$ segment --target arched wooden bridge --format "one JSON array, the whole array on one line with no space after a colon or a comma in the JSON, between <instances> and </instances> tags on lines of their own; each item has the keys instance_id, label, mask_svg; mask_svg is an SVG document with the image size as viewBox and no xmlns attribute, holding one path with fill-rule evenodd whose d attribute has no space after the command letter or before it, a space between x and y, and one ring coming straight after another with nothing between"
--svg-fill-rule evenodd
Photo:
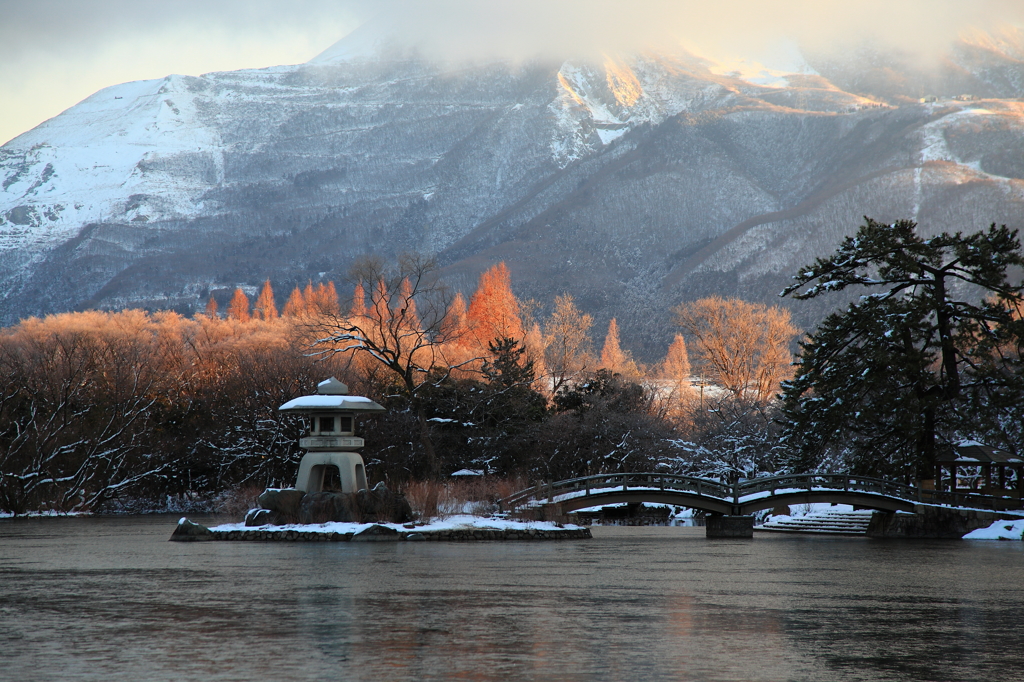
<instances>
[{"instance_id":1,"label":"arched wooden bridge","mask_svg":"<svg viewBox=\"0 0 1024 682\"><path fill-rule=\"evenodd\" d=\"M595 475L536 485L499 501L503 511L545 506L559 515L589 507L638 502L660 503L697 509L714 514L745 516L761 510L787 505L813 503L847 504L870 509L913 512L916 504L926 503L989 509L1017 508L1021 501L982 495L942 493L875 478L837 474L812 474L757 478L732 485L709 479L679 475L655 473L620 473Z\"/></svg>"}]
</instances>

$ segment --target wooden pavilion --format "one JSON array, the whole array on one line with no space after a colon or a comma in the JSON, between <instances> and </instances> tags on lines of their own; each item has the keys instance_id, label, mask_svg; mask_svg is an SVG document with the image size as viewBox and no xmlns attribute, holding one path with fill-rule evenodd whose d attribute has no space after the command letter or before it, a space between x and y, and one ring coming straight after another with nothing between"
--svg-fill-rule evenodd
<instances>
[{"instance_id":1,"label":"wooden pavilion","mask_svg":"<svg viewBox=\"0 0 1024 682\"><path fill-rule=\"evenodd\" d=\"M956 493L979 494L1020 499L1024 498L1024 458L974 441L964 441L957 445L942 448L937 452L934 484L936 490Z\"/></svg>"}]
</instances>

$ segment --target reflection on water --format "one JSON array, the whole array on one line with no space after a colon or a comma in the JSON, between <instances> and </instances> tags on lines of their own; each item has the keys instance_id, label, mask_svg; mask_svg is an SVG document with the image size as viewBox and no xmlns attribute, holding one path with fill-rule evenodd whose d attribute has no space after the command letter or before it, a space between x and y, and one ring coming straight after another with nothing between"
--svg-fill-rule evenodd
<instances>
[{"instance_id":1,"label":"reflection on water","mask_svg":"<svg viewBox=\"0 0 1024 682\"><path fill-rule=\"evenodd\" d=\"M701 528L595 527L592 541L556 543L167 543L175 518L0 520L0 679L207 680L308 680L312 679L433 680L1008 680L1023 679L1024 542L885 541L758 534L753 540L706 540Z\"/></svg>"}]
</instances>

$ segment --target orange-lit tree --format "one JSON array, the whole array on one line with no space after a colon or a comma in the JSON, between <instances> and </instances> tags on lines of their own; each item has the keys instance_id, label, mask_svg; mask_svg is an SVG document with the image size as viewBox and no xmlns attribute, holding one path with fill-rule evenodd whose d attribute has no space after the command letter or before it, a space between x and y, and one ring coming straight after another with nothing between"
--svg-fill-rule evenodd
<instances>
[{"instance_id":1,"label":"orange-lit tree","mask_svg":"<svg viewBox=\"0 0 1024 682\"><path fill-rule=\"evenodd\" d=\"M505 263L501 262L493 266L481 275L477 289L470 299L467 315L468 326L475 344L477 353L483 356L491 343L503 339L513 339L522 341L525 335L523 328L520 303L512 291L511 284L511 274Z\"/></svg>"},{"instance_id":2,"label":"orange-lit tree","mask_svg":"<svg viewBox=\"0 0 1024 682\"><path fill-rule=\"evenodd\" d=\"M576 307L574 298L566 293L555 298L555 310L545 324L546 363L552 378L552 393L557 392L566 382L583 373L588 365L591 342L588 333L593 324L593 318L588 314L583 313Z\"/></svg>"},{"instance_id":3,"label":"orange-lit tree","mask_svg":"<svg viewBox=\"0 0 1024 682\"><path fill-rule=\"evenodd\" d=\"M269 278L264 284L254 305L253 314L254 317L265 321L273 320L278 317L278 312Z\"/></svg>"},{"instance_id":4,"label":"orange-lit tree","mask_svg":"<svg viewBox=\"0 0 1024 682\"><path fill-rule=\"evenodd\" d=\"M236 288L233 296L229 304L227 312L229 317L236 319L242 322L248 322L250 319L250 303L248 297L240 288Z\"/></svg>"},{"instance_id":5,"label":"orange-lit tree","mask_svg":"<svg viewBox=\"0 0 1024 682\"><path fill-rule=\"evenodd\" d=\"M304 315L307 308L306 303L301 290L296 285L290 294L282 310L282 315L286 317L299 317Z\"/></svg>"},{"instance_id":6,"label":"orange-lit tree","mask_svg":"<svg viewBox=\"0 0 1024 682\"><path fill-rule=\"evenodd\" d=\"M781 382L792 376L792 355L789 346L799 331L791 324L789 311L782 308L715 296L679 305L674 311L677 324L683 328L695 342L702 369L709 374L713 381L730 393L732 397L764 404L771 400L781 389Z\"/></svg>"},{"instance_id":7,"label":"orange-lit tree","mask_svg":"<svg viewBox=\"0 0 1024 682\"><path fill-rule=\"evenodd\" d=\"M438 471L437 457L431 437L423 394L429 387L446 381L452 373L470 361L451 362L445 354L445 346L454 341L452 327L446 324L454 298L450 289L437 278L437 266L433 260L414 255L402 255L393 268L376 258L364 258L353 267L351 275L355 281L375 283L368 310L361 314L355 309L347 315L323 313L316 318L316 340L313 346L320 355L343 354L362 354L391 372L397 390L404 395L417 418L428 475L435 476Z\"/></svg>"}]
</instances>

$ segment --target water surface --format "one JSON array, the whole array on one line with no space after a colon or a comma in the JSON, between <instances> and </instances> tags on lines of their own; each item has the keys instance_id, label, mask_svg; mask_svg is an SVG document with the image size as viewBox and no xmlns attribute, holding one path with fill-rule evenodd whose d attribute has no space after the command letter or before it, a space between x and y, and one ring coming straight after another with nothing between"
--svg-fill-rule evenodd
<instances>
[{"instance_id":1,"label":"water surface","mask_svg":"<svg viewBox=\"0 0 1024 682\"><path fill-rule=\"evenodd\" d=\"M176 517L0 520L0 680L719 680L1024 680L1024 542L900 541L759 534L752 540L706 540L703 528L594 527L594 540L573 542L419 543L169 543Z\"/></svg>"}]
</instances>

